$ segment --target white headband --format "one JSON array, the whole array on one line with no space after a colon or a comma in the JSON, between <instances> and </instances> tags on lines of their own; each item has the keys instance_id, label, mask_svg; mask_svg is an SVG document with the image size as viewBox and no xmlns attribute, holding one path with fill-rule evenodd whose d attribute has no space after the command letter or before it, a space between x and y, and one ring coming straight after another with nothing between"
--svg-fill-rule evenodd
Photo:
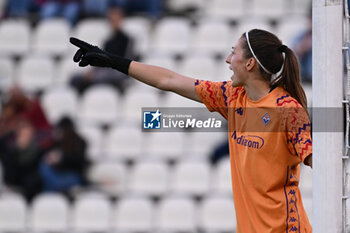
<instances>
[{"instance_id":1,"label":"white headband","mask_svg":"<svg viewBox=\"0 0 350 233\"><path fill-rule=\"evenodd\" d=\"M271 74L273 74L265 68L258 59L253 51L253 50L250 43L249 39L248 30L245 34L248 45L251 52L253 56L258 63L263 69L266 73Z\"/></svg>"}]
</instances>

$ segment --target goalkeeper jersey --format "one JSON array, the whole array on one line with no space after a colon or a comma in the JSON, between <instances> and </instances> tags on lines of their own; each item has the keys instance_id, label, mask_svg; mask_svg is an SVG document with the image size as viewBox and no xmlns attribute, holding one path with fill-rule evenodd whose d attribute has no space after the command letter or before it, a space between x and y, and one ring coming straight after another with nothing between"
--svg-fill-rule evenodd
<instances>
[{"instance_id":1,"label":"goalkeeper jersey","mask_svg":"<svg viewBox=\"0 0 350 233\"><path fill-rule=\"evenodd\" d=\"M196 92L202 101L210 111L217 111L228 120L228 130L232 183L233 194L237 219L237 233L295 233L311 233L312 229L302 203L301 194L298 186L300 174L300 164L308 156L312 154L311 126L307 111L281 87L277 87L264 97L256 101L249 99L243 87L231 87L231 81L217 82L195 80Z\"/></svg>"}]
</instances>

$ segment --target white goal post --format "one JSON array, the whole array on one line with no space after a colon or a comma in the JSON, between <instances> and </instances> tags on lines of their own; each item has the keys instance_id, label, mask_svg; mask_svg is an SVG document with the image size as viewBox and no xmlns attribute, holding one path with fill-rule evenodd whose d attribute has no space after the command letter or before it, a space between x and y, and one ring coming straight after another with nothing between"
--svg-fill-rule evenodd
<instances>
[{"instance_id":1,"label":"white goal post","mask_svg":"<svg viewBox=\"0 0 350 233\"><path fill-rule=\"evenodd\" d=\"M343 208L344 206L343 183L344 132L340 131L332 132L329 130L319 130L321 126L329 124L331 122L343 122L343 114L334 114L334 116L325 116L319 112L328 112L343 108L343 72L343 57L342 53L343 45L343 1L339 0L313 0L313 51L312 49L313 56L312 109L313 135L313 198L312 217L313 233L340 233L344 232L344 219Z\"/></svg>"}]
</instances>

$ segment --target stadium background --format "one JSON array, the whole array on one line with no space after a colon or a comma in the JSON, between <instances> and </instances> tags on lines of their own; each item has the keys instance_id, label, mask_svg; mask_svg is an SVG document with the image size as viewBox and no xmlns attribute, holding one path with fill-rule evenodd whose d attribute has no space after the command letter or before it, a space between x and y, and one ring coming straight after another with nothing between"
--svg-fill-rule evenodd
<instances>
[{"instance_id":1,"label":"stadium background","mask_svg":"<svg viewBox=\"0 0 350 233\"><path fill-rule=\"evenodd\" d=\"M163 106L170 107L195 107L202 106L169 93L164 93L133 81L123 96L107 85L95 85L80 97L67 83L73 74L85 71L71 61L75 50L67 38L73 36L101 46L111 30L105 17L83 17L72 27L63 17L38 21L21 17L4 17L0 23L0 79L1 101L5 103L8 89L16 84L20 86L30 98L38 97L51 124L55 124L62 115L68 115L75 120L78 130L88 143L88 157L92 161L87 176L91 182L90 186L71 190L69 198L59 193L42 193L29 203L14 189L6 186L0 176L0 231L33 232L175 232L233 232L235 227L228 156L215 164L210 163L209 156L217 145L226 140L226 133L193 133L187 132L146 134L141 132L141 107ZM155 19L143 14L126 15L121 28L135 40L135 48L140 61L165 67L192 77L219 81L229 79L231 73L224 61L236 39L245 31L252 28L267 29L277 34L285 44L291 46L295 37L308 27L309 19L310 1L298 0L289 1L259 0L207 0L185 1L169 0L163 2L163 11L160 18ZM311 217L312 190L311 170L302 165L301 184L304 205ZM305 83L309 105L311 107L311 83ZM6 1L0 1L0 9L5 12Z\"/></svg>"}]
</instances>

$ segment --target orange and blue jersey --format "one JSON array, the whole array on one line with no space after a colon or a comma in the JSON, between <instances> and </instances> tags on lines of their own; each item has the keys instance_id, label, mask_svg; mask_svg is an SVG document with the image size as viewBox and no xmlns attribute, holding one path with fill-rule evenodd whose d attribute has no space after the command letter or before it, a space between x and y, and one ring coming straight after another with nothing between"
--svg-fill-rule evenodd
<instances>
[{"instance_id":1,"label":"orange and blue jersey","mask_svg":"<svg viewBox=\"0 0 350 233\"><path fill-rule=\"evenodd\" d=\"M311 125L307 111L281 87L277 87L264 97L256 101L249 99L243 87L232 87L230 82L216 82L196 80L195 85L197 94L210 111L217 111L228 120L228 131L231 167L232 185L237 221L237 233L311 233L312 229L302 203L301 194L298 186L300 174L300 164L308 156L312 154Z\"/></svg>"}]
</instances>

